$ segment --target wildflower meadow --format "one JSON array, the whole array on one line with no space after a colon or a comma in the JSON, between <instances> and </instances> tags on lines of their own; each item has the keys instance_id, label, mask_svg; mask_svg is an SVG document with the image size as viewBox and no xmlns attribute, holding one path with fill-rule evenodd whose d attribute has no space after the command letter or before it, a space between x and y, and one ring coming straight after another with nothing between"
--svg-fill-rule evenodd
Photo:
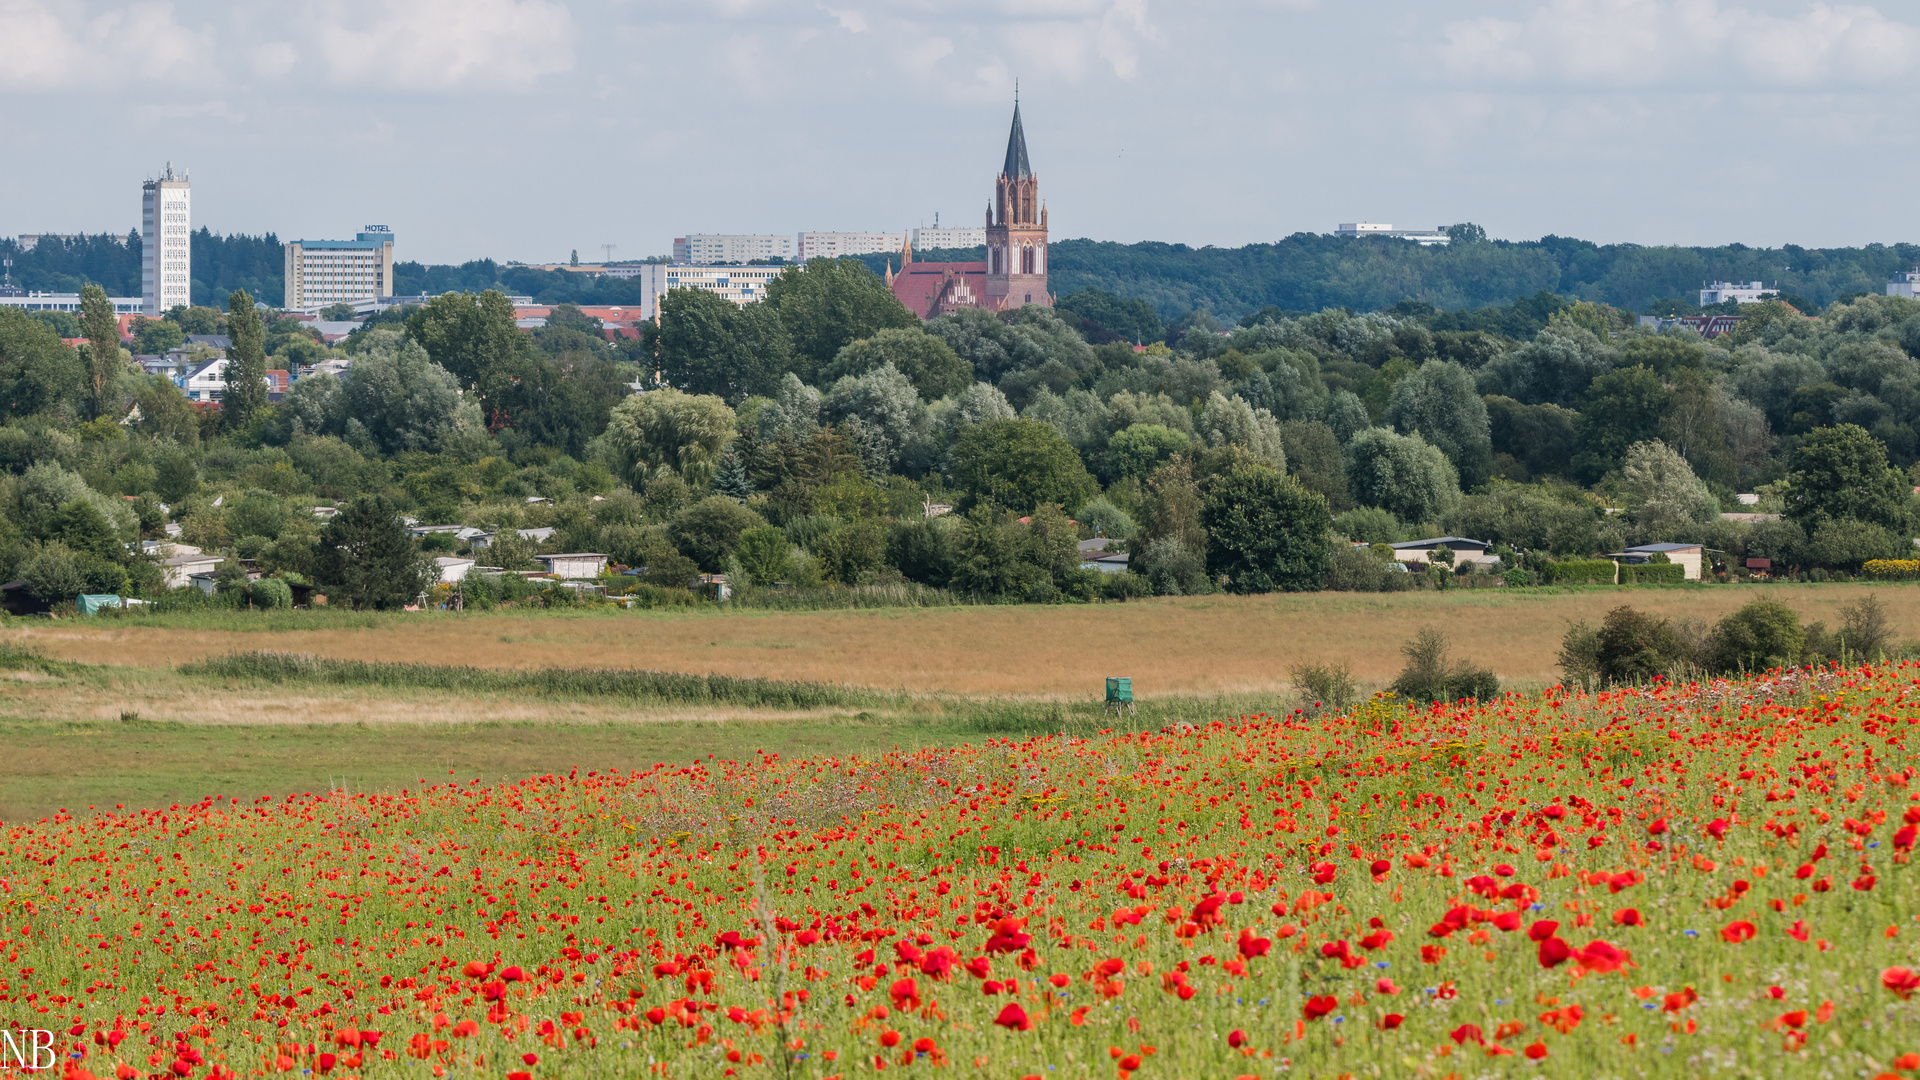
<instances>
[{"instance_id":1,"label":"wildflower meadow","mask_svg":"<svg viewBox=\"0 0 1920 1080\"><path fill-rule=\"evenodd\" d=\"M334 792L65 815L7 826L0 894L0 1000L12 1027L52 1029L67 1077L716 1077L848 1077L898 1069L988 1077L1551 1076L1920 1076L1920 890L1909 862L1920 814L1910 737L1920 718L1920 664L1889 665L1424 707L1383 696L1343 713L1287 712L1158 730L1023 738L857 759L678 762L625 772L541 776L499 787L448 777L390 794Z\"/></svg>"}]
</instances>

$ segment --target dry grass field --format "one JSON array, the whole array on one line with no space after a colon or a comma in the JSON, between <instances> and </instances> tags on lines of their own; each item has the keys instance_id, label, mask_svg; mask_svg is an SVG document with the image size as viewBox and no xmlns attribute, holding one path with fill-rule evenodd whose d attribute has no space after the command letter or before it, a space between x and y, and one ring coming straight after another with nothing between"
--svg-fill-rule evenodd
<instances>
[{"instance_id":1,"label":"dry grass field","mask_svg":"<svg viewBox=\"0 0 1920 1080\"><path fill-rule=\"evenodd\" d=\"M1348 661L1363 684L1382 686L1400 669L1399 646L1423 625L1442 627L1460 652L1521 687L1556 681L1555 652L1569 620L1596 620L1623 602L1669 617L1714 620L1757 596L1780 598L1808 621L1836 622L1840 606L1869 592L1879 593L1901 634L1920 634L1920 589L1909 586L1776 585L1658 589L1374 594L1329 593L1246 597L1173 598L1113 605L977 607L818 612L641 612L391 616L351 629L206 630L116 621L23 624L0 634L64 660L160 668L226 652L267 648L348 659L513 668L621 667L850 684L886 690L1073 700L1098 693L1105 675L1130 675L1141 696L1276 692L1285 689L1287 669L1302 662ZM262 705L264 718L291 706L280 701Z\"/></svg>"}]
</instances>

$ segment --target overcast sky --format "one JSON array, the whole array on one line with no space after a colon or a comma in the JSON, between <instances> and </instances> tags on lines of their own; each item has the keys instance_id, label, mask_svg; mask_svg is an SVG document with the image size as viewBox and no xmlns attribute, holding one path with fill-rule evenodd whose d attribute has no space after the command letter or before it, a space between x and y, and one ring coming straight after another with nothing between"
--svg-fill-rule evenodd
<instances>
[{"instance_id":1,"label":"overcast sky","mask_svg":"<svg viewBox=\"0 0 1920 1080\"><path fill-rule=\"evenodd\" d=\"M1423 227L1470 220L1509 240L1559 233L1607 242L1847 245L1920 239L1913 90L1920 72L1920 5L1694 0L1248 0L1173 4L1167 0L835 0L846 7L792 0L0 0L0 233L124 230L138 225L139 183L169 160L192 173L196 228L336 239L369 222L391 225L403 260L590 258L660 255L684 232L786 232L980 222L1003 154L1016 77L1034 166L1056 236L1237 246L1360 219Z\"/></svg>"}]
</instances>

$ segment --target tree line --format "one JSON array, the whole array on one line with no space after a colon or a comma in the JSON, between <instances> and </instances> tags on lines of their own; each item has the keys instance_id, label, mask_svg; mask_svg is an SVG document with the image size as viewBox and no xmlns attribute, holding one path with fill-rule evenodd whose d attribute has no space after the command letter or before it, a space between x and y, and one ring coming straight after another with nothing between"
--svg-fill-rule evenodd
<instances>
[{"instance_id":1,"label":"tree line","mask_svg":"<svg viewBox=\"0 0 1920 1080\"><path fill-rule=\"evenodd\" d=\"M1709 342L1684 329L1650 332L1625 310L1548 293L1461 313L1412 302L1383 311L1256 312L1235 326L1196 316L1150 344L1131 344L1097 321L1143 315L1116 295L1087 294L1073 307L957 312L921 323L857 260L787 267L761 303L740 307L700 290L673 290L640 337L611 339L575 306L558 306L542 330L521 330L499 291L453 293L374 317L336 348L235 290L225 309L181 308L136 334L222 329L232 340L225 398L217 409L187 402L169 380L136 369L106 322L77 350L40 317L0 312L0 577L153 591L157 571L128 545L177 525L183 540L287 581L320 583L343 572L313 506L361 507L346 520L464 524L496 534L483 563L522 570L538 550L603 552L650 588L684 590L701 573L727 573L740 587L823 589L909 583L970 599L1050 602L1232 591L1446 587L1489 583L1471 559L1402 574L1384 544L1450 534L1492 542L1508 584L1526 583L1556 560L1603 555L1640 542L1706 543L1734 573L1746 556L1813 573L1858 573L1866 561L1910 552L1916 514L1909 473L1920 456L1920 302L1865 295L1809 316L1782 302L1746 306L1738 331ZM341 377L310 375L272 403L258 375L330 356L352 361ZM389 549L444 554L465 549L444 534ZM1082 550L1087 540L1128 557L1120 574Z\"/></svg>"}]
</instances>

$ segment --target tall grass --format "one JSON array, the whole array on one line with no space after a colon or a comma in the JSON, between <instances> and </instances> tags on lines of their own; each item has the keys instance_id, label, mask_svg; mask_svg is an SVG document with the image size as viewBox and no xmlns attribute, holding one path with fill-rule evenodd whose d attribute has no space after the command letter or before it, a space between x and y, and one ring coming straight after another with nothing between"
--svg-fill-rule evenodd
<instances>
[{"instance_id":1,"label":"tall grass","mask_svg":"<svg viewBox=\"0 0 1920 1080\"><path fill-rule=\"evenodd\" d=\"M638 670L549 668L521 670L345 660L271 651L248 651L183 665L179 670L185 676L234 679L261 683L379 687L389 689L418 689L478 693L518 693L562 697L610 697L642 702L727 705L774 708L816 708L879 704L882 696L854 688L815 683Z\"/></svg>"},{"instance_id":2,"label":"tall grass","mask_svg":"<svg viewBox=\"0 0 1920 1080\"><path fill-rule=\"evenodd\" d=\"M910 582L888 584L827 588L759 589L738 596L731 602L736 608L790 611L868 609L903 607L941 607L965 604L968 600L960 595Z\"/></svg>"}]
</instances>

